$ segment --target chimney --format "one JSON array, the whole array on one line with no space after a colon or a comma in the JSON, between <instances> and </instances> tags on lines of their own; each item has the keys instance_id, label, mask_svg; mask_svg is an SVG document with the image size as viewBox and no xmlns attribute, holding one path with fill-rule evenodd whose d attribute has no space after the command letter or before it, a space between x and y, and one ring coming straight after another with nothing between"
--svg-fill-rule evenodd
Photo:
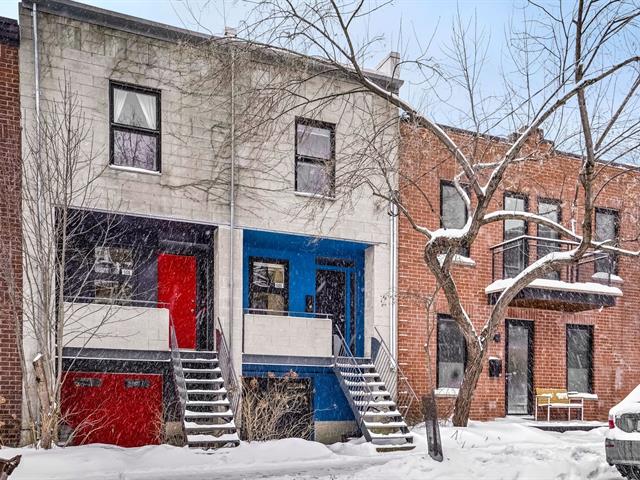
<instances>
[{"instance_id":1,"label":"chimney","mask_svg":"<svg viewBox=\"0 0 640 480\"><path fill-rule=\"evenodd\" d=\"M399 65L401 60L399 52L391 51L378 65L375 70L388 77L399 78L400 73L400 69Z\"/></svg>"},{"instance_id":2,"label":"chimney","mask_svg":"<svg viewBox=\"0 0 640 480\"><path fill-rule=\"evenodd\" d=\"M234 38L237 36L237 29L233 27L225 26L224 31L224 35L225 37Z\"/></svg>"}]
</instances>

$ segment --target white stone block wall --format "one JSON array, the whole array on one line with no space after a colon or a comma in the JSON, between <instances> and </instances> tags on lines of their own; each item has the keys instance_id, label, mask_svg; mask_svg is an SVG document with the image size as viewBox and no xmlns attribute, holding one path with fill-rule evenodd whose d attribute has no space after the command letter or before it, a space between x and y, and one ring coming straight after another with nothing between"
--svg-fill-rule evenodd
<instances>
[{"instance_id":1,"label":"white stone block wall","mask_svg":"<svg viewBox=\"0 0 640 480\"><path fill-rule=\"evenodd\" d=\"M268 315L245 314L243 318L244 322L244 353L248 354L311 357L332 357L332 319L320 318L308 318L288 316Z\"/></svg>"},{"instance_id":2,"label":"white stone block wall","mask_svg":"<svg viewBox=\"0 0 640 480\"><path fill-rule=\"evenodd\" d=\"M64 302L65 318L64 347L89 348L99 348L133 350L154 351L166 351L170 350L169 333L169 309L161 308L121 306L93 303L72 303Z\"/></svg>"}]
</instances>

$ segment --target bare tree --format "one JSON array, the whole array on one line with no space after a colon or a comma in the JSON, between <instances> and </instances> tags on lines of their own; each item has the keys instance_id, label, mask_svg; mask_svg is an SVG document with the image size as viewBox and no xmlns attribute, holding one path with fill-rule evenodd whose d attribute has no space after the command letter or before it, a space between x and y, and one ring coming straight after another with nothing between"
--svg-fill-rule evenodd
<instances>
[{"instance_id":1,"label":"bare tree","mask_svg":"<svg viewBox=\"0 0 640 480\"><path fill-rule=\"evenodd\" d=\"M57 439L59 426L63 420L61 409L61 389L64 381L63 348L70 344L83 348L91 339L109 334L103 329L112 323L124 320L113 317L111 311L112 301L130 288L126 283L112 284L97 281L94 274L100 251L123 232L118 231L119 218L115 216L98 216L90 208L95 194L94 181L102 172L102 168L96 168L91 122L85 115L82 105L70 82L66 79L60 83L55 99L44 101L26 133L22 167L23 242L19 247L11 243L0 245L0 273L7 287L7 295L18 313L22 307L22 319L15 318L17 345L22 367L28 418L33 441L49 449ZM78 303L87 302L87 295L104 303L99 318L78 308ZM8 261L17 247L21 248L23 256L22 278ZM93 240L90 246L85 243L88 232ZM120 258L124 267L131 258ZM145 255L144 251L130 255Z\"/></svg>"},{"instance_id":2,"label":"bare tree","mask_svg":"<svg viewBox=\"0 0 640 480\"><path fill-rule=\"evenodd\" d=\"M453 181L469 212L467 224L461 229L444 229L419 223L401 192L408 187L419 189L424 170L397 165L397 145L385 135L397 128L397 120L378 120L373 109L367 111L373 122L353 134L367 140L338 171L336 184L345 199L367 185L369 194L391 203L425 239L424 260L449 304L449 311L466 339L468 361L453 417L454 425L467 425L473 396L493 334L504 319L508 305L530 282L562 267L578 263L591 250L635 257L640 253L594 239L594 200L607 183L603 176L603 167L622 158L628 160L640 147L640 120L638 116L640 69L638 22L640 11L634 2L580 0L569 10L563 4L553 9L531 2L525 10L525 19L510 31L512 63L501 76L505 93L491 97L483 92L479 83L486 46L471 24L457 18L446 58L442 63L429 62L426 54L401 63L427 73L423 84L427 94L445 103L445 87L465 95L464 113L472 135L456 135L384 85L374 81L364 62L377 39L368 36L361 42L362 24L387 3L373 4L365 1L309 0L301 3L284 0L261 0L240 33L253 45L273 44L295 58L297 51L313 55L308 61L320 64L326 73L342 76L352 82L353 90L327 93L333 99L340 97L353 108L356 95L366 94L383 99L398 110L406 128L425 129L447 153L442 162L455 162L457 173ZM462 301L451 267L459 248L469 248L488 225L509 220L520 220L544 226L576 244L569 251L551 251L516 275L498 297L487 318L471 318ZM555 136L556 146L567 146L581 156L571 215L581 229L570 229L542 215L494 209L496 193L503 189L513 165L545 154L539 138L543 128ZM310 99L275 85L266 88L258 82L255 86L266 96L268 91L288 92L297 109L321 104L316 98ZM497 149L486 134L516 130L505 149ZM312 80L301 73L298 77L298 87ZM389 75L397 76L400 63ZM428 194L421 192L428 205Z\"/></svg>"}]
</instances>

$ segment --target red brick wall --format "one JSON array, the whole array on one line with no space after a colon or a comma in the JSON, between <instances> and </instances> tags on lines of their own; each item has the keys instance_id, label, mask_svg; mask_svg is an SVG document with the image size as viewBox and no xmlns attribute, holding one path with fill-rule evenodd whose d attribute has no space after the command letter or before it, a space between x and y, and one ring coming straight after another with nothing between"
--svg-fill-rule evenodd
<instances>
[{"instance_id":1,"label":"red brick wall","mask_svg":"<svg viewBox=\"0 0 640 480\"><path fill-rule=\"evenodd\" d=\"M531 308L509 308L507 318L534 321L534 387L566 388L566 324L588 324L594 327L594 365L593 386L599 400L587 403L585 418L606 419L608 409L629 393L640 381L640 350L637 346L640 330L640 259L624 258L620 261L623 296L614 307L577 313L571 313ZM399 361L417 392L421 394L434 386L436 363L436 314L449 311L443 294L438 294L428 319L424 300L434 294L435 282L423 260L425 237L413 230L407 219L401 216L399 227L398 343ZM451 180L458 171L452 158L429 133L406 125L402 129L401 163L410 177L416 179L418 173L422 173L416 186L401 184L402 197L416 221L432 229L439 228L440 179ZM574 157L551 152L549 143L543 142L527 146L528 153L536 151L535 159L513 165L507 173L502 190L496 194L493 209L501 208L504 190L516 191L529 195L529 211L537 212L537 197L560 199L565 227L571 214L571 203L574 197L579 160ZM454 278L463 299L463 304L478 330L484 325L490 310L484 288L492 282L490 246L503 241L503 226L500 222L485 226L471 248L470 256L476 263L475 267L454 266ZM621 239L638 238L638 221L640 194L640 173L618 175L621 169L608 167L603 170L599 183L603 188L596 201L596 206L613 208L621 212ZM488 419L505 415L505 324L500 329L500 342L491 341L488 354L503 359L503 374L498 378L489 378L487 364L483 370L472 406L472 419ZM497 152L506 148L506 142L486 139L478 147L479 155L486 161L495 160ZM458 131L450 131L460 145L471 148L470 137ZM636 241L625 241L624 246L634 249L639 248ZM536 225L529 224L529 235L536 235ZM450 400L438 403L444 409L449 409Z\"/></svg>"},{"instance_id":2,"label":"red brick wall","mask_svg":"<svg viewBox=\"0 0 640 480\"><path fill-rule=\"evenodd\" d=\"M21 330L21 304L22 298L21 213L21 140L19 82L18 43L17 22L0 17L0 229L0 335L0 445L16 445L20 437L22 394L22 381L21 368L18 356L16 332Z\"/></svg>"}]
</instances>

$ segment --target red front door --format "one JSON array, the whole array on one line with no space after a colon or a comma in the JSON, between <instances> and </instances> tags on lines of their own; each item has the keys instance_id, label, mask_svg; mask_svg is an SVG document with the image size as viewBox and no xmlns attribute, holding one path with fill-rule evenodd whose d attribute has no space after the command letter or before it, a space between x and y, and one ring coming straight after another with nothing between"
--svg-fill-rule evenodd
<instances>
[{"instance_id":1,"label":"red front door","mask_svg":"<svg viewBox=\"0 0 640 480\"><path fill-rule=\"evenodd\" d=\"M178 347L188 349L195 349L196 341L196 257L170 254L160 254L158 258L158 302L166 305L169 310L171 319L175 327Z\"/></svg>"}]
</instances>

